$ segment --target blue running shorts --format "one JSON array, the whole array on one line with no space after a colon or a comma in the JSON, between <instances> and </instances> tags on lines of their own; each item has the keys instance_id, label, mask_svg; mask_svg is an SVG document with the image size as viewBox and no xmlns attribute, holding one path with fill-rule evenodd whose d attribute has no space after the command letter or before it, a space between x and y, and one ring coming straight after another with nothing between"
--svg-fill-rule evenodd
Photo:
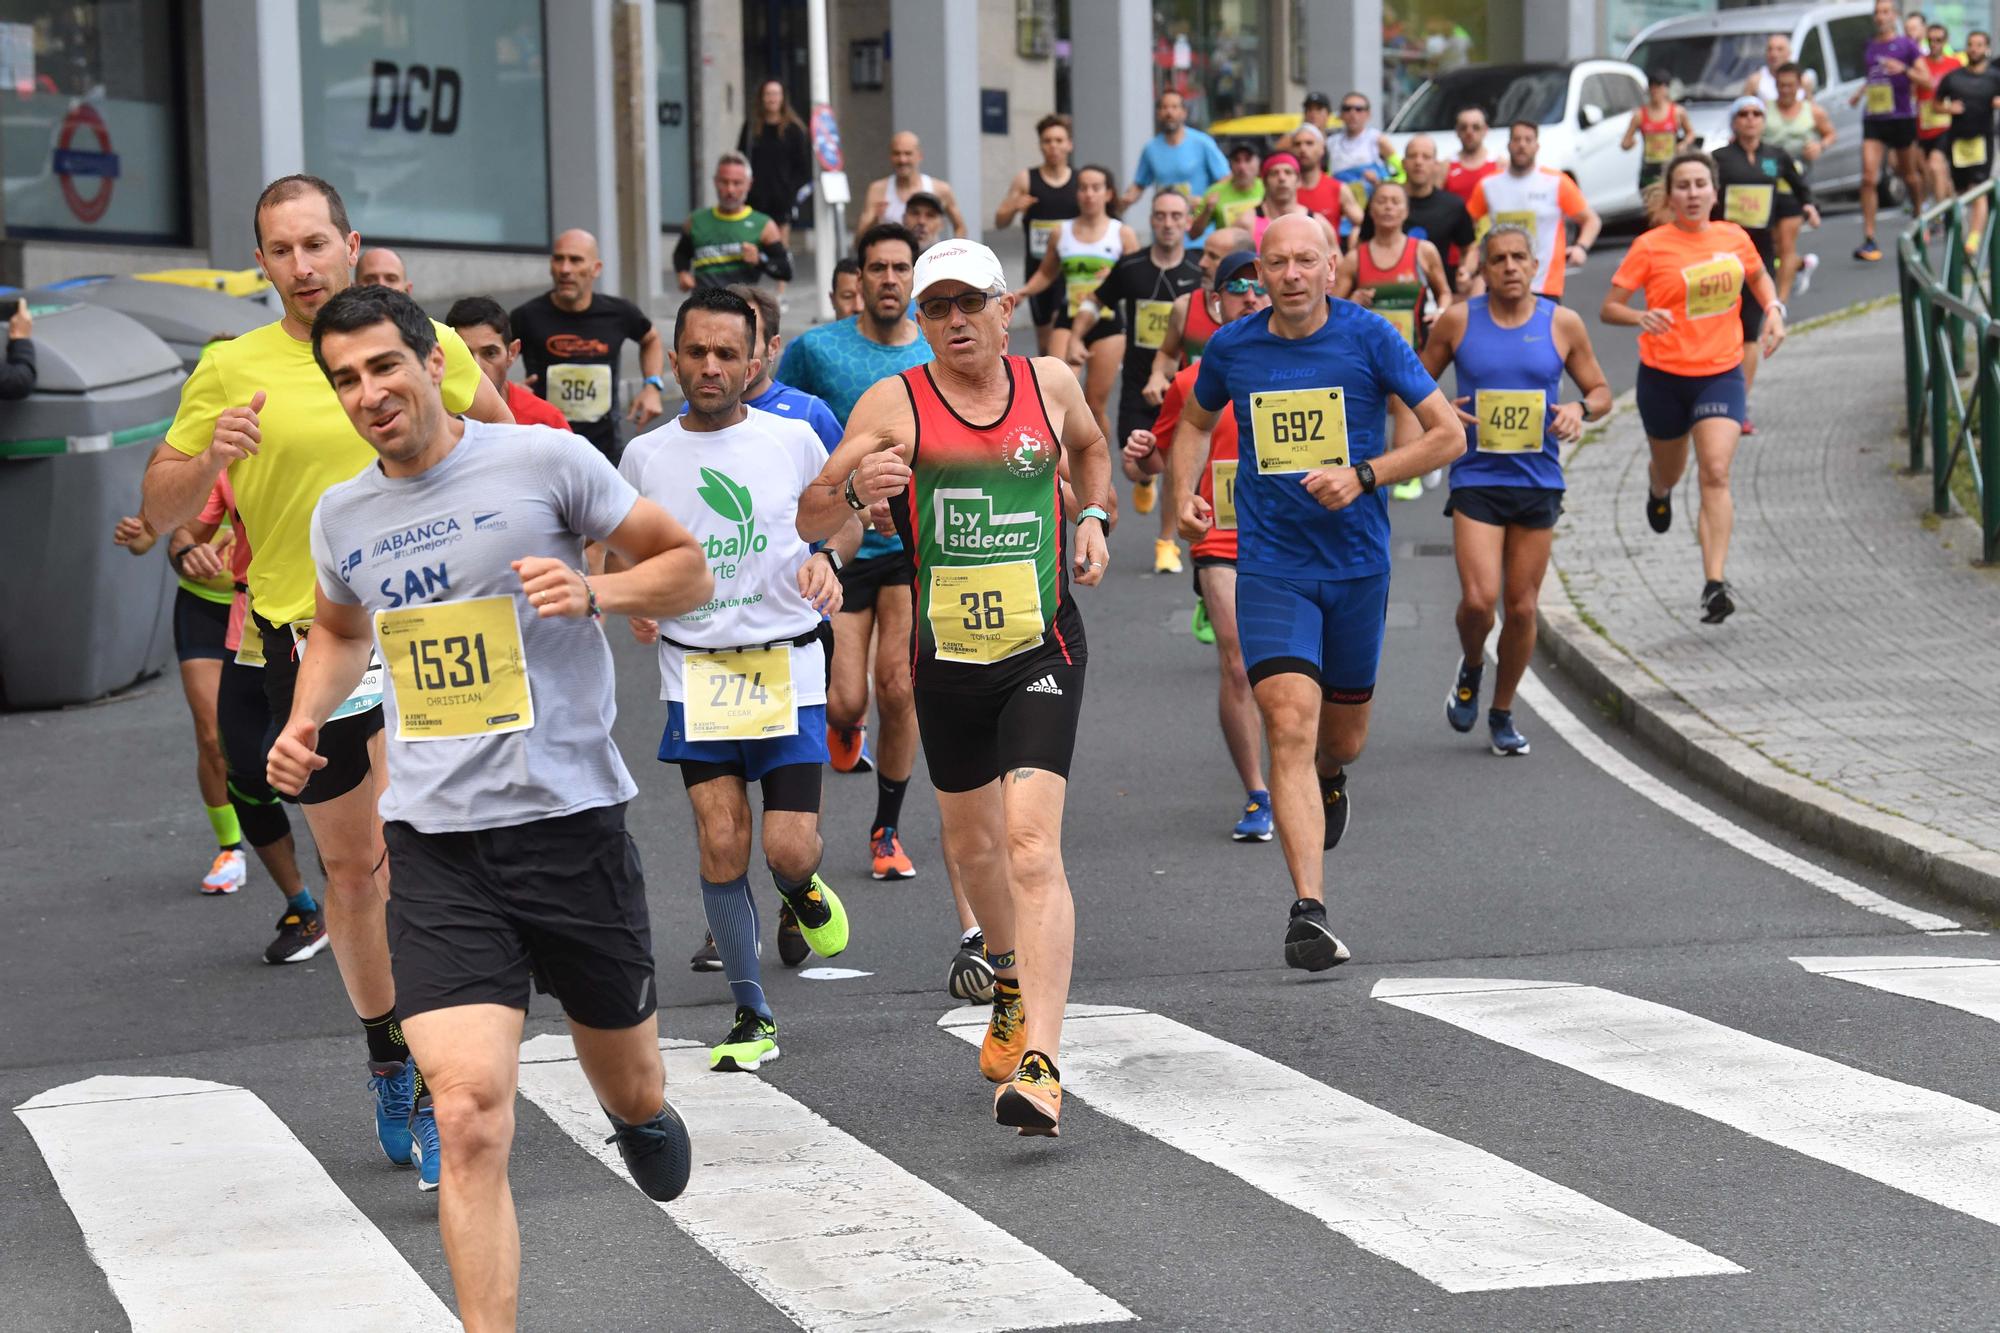
<instances>
[{"instance_id":1,"label":"blue running shorts","mask_svg":"<svg viewBox=\"0 0 2000 1333\"><path fill-rule=\"evenodd\" d=\"M1347 704L1365 703L1372 698L1384 638L1389 574L1342 580L1288 579L1238 572L1237 587L1237 623L1250 684L1284 672L1309 675L1319 683L1326 701Z\"/></svg>"}]
</instances>

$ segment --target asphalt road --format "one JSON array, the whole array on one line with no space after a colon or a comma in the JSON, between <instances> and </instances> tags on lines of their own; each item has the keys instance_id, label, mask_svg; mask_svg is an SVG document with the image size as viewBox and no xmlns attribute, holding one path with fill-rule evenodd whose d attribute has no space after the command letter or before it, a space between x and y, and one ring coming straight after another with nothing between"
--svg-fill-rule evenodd
<instances>
[{"instance_id":1,"label":"asphalt road","mask_svg":"<svg viewBox=\"0 0 2000 1333\"><path fill-rule=\"evenodd\" d=\"M2000 1097L1989 1016L1812 973L1794 958L2000 959L1985 934L1931 934L1829 892L1836 881L1983 932L1988 925L1815 849L1661 769L1548 666L1518 716L1534 754L1504 762L1439 718L1455 652L1449 530L1434 497L1393 507L1398 556L1373 737L1351 780L1355 821L1328 866L1334 921L1356 961L1317 978L1285 970L1279 948L1289 894L1277 846L1229 842L1239 795L1213 723L1214 655L1189 637L1187 579L1144 573L1145 519L1126 514L1105 587L1080 594L1092 658L1065 833L1079 926L1073 1002L1152 1012L1074 1021L1062 1138L1022 1141L994 1128L970 1049L937 1026L955 933L921 766L903 828L921 877L892 887L866 880L872 781L829 777L826 872L855 920L844 980L766 973L786 1052L746 1102L718 1100L753 1077L688 1074L676 1084L700 1144L729 1142L744 1156L700 1168L685 1203L666 1215L576 1145L540 1103L520 1103L513 1175L524 1240L523 1326L551 1329L995 1328L1052 1324L1121 1309L1153 1328L1969 1328L1992 1326ZM217 1327L268 1327L270 1310L224 1280L234 1261L284 1243L240 1173L299 1201L330 1193L416 1275L400 1324L423 1327L451 1292L429 1197L370 1143L361 1045L329 957L281 970L257 961L278 905L260 872L232 899L192 891L210 856L177 686L158 682L96 707L0 717L0 918L8 923L0 980L0 1097L9 1107L98 1075L198 1078L248 1090L297 1144L262 1156L248 1151L241 1101L173 1120L169 1098L108 1102L99 1121L62 1108L0 1118L0 1281L9 1329L122 1329L148 1301L180 1299ZM629 818L647 866L667 1036L712 1042L729 1021L722 980L685 969L703 930L687 807L677 776L653 761L661 713L649 654L621 642L618 739L642 789ZM1847 261L1849 219L1821 232L1828 262L1798 315L1884 290L1892 275ZM384 1326L368 1300L408 1276L385 1250L347 1273L316 1326ZM1719 837L1661 806L1679 792L1765 843ZM896 1230L890 1193L910 1177L940 1222ZM987 1229L951 1262L917 1263L975 1214ZM1986 968L1917 974L1977 1001ZM1588 310L1616 263L1605 254L1571 281ZM1039 1296L1057 1279L1095 1290L1053 1307ZM855 1255L847 1220L892 1228ZM164 1265L175 1296L142 1281ZM530 1032L561 1030L539 1005Z\"/></svg>"}]
</instances>

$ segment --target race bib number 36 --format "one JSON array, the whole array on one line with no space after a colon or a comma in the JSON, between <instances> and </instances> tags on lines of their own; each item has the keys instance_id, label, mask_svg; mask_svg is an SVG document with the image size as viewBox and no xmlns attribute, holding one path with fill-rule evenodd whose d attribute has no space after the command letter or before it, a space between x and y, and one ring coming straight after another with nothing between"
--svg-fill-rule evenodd
<instances>
[{"instance_id":1,"label":"race bib number 36","mask_svg":"<svg viewBox=\"0 0 2000 1333\"><path fill-rule=\"evenodd\" d=\"M719 653L689 653L684 660L686 736L691 741L758 740L797 735L797 713L789 646Z\"/></svg>"},{"instance_id":2,"label":"race bib number 36","mask_svg":"<svg viewBox=\"0 0 2000 1333\"><path fill-rule=\"evenodd\" d=\"M533 703L514 596L502 595L377 612L375 628L383 659L395 685L396 740L410 742L501 734L529 729L534 725Z\"/></svg>"},{"instance_id":3,"label":"race bib number 36","mask_svg":"<svg viewBox=\"0 0 2000 1333\"><path fill-rule=\"evenodd\" d=\"M1729 313L1734 308L1742 290L1744 273L1741 261L1734 255L1721 255L1708 262L1687 266L1682 272L1687 294L1687 314L1690 319L1708 318Z\"/></svg>"},{"instance_id":4,"label":"race bib number 36","mask_svg":"<svg viewBox=\"0 0 2000 1333\"><path fill-rule=\"evenodd\" d=\"M981 566L933 566L927 610L939 660L978 665L994 664L1041 645L1044 635L1039 576L1035 561L1026 560Z\"/></svg>"},{"instance_id":5,"label":"race bib number 36","mask_svg":"<svg viewBox=\"0 0 2000 1333\"><path fill-rule=\"evenodd\" d=\"M563 364L549 367L547 374L548 400L571 422L593 422L603 419L612 409L613 376L611 366Z\"/></svg>"},{"instance_id":6,"label":"race bib number 36","mask_svg":"<svg viewBox=\"0 0 2000 1333\"><path fill-rule=\"evenodd\" d=\"M1258 472L1266 474L1302 473L1321 468L1348 465L1348 435L1342 391L1337 388L1308 389L1255 393L1251 395L1253 433Z\"/></svg>"},{"instance_id":7,"label":"race bib number 36","mask_svg":"<svg viewBox=\"0 0 2000 1333\"><path fill-rule=\"evenodd\" d=\"M1477 447L1480 452L1509 453L1542 452L1544 444L1547 403L1546 393L1539 390L1481 389L1477 395Z\"/></svg>"}]
</instances>

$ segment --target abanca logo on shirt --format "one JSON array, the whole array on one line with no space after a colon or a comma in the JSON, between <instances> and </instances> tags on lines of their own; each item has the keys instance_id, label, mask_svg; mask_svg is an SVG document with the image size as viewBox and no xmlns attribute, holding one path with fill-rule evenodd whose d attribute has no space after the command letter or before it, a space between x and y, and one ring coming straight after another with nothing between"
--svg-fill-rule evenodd
<instances>
[{"instance_id":1,"label":"abanca logo on shirt","mask_svg":"<svg viewBox=\"0 0 2000 1333\"><path fill-rule=\"evenodd\" d=\"M699 472L703 482L696 494L720 517L736 526L733 537L721 538L711 534L704 538L704 552L711 561L724 560L735 561L768 548L768 538L755 530L754 501L750 491L726 475L707 467L702 467Z\"/></svg>"}]
</instances>

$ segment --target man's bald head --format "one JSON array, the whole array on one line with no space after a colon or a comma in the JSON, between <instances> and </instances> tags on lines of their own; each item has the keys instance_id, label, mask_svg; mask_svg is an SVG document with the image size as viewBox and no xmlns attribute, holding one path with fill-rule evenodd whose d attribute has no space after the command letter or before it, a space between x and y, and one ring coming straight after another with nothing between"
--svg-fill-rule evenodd
<instances>
[{"instance_id":1,"label":"man's bald head","mask_svg":"<svg viewBox=\"0 0 2000 1333\"><path fill-rule=\"evenodd\" d=\"M1410 139L1404 149L1405 170L1410 183L1428 189L1441 185L1441 177L1437 169L1440 161L1436 142L1427 135L1418 134Z\"/></svg>"},{"instance_id":2,"label":"man's bald head","mask_svg":"<svg viewBox=\"0 0 2000 1333\"><path fill-rule=\"evenodd\" d=\"M556 237L552 245L552 254L571 253L592 262L600 262L597 238L589 231L579 228L573 228L563 232Z\"/></svg>"},{"instance_id":3,"label":"man's bald head","mask_svg":"<svg viewBox=\"0 0 2000 1333\"><path fill-rule=\"evenodd\" d=\"M909 131L901 131L893 135L889 143L889 156L892 167L897 177L906 183L917 174L917 170L922 160L921 144L917 135Z\"/></svg>"},{"instance_id":4,"label":"man's bald head","mask_svg":"<svg viewBox=\"0 0 2000 1333\"><path fill-rule=\"evenodd\" d=\"M414 292L403 259L394 251L385 247L376 247L364 251L357 266L355 280L358 285L375 285L388 287L406 294Z\"/></svg>"},{"instance_id":5,"label":"man's bald head","mask_svg":"<svg viewBox=\"0 0 2000 1333\"><path fill-rule=\"evenodd\" d=\"M603 270L596 239L589 231L574 227L559 234L552 244L550 262L553 301L561 308L579 310L588 308L596 280Z\"/></svg>"},{"instance_id":6,"label":"man's bald head","mask_svg":"<svg viewBox=\"0 0 2000 1333\"><path fill-rule=\"evenodd\" d=\"M1217 266L1223 258L1250 245L1250 234L1241 228L1220 227L1212 230L1202 245L1202 252L1198 262L1205 280L1212 277Z\"/></svg>"},{"instance_id":7,"label":"man's bald head","mask_svg":"<svg viewBox=\"0 0 2000 1333\"><path fill-rule=\"evenodd\" d=\"M1290 214L1273 221L1265 232L1259 247L1259 269L1276 314L1293 321L1311 319L1315 307L1325 302L1329 284L1330 255L1324 227L1318 218L1304 214Z\"/></svg>"}]
</instances>

